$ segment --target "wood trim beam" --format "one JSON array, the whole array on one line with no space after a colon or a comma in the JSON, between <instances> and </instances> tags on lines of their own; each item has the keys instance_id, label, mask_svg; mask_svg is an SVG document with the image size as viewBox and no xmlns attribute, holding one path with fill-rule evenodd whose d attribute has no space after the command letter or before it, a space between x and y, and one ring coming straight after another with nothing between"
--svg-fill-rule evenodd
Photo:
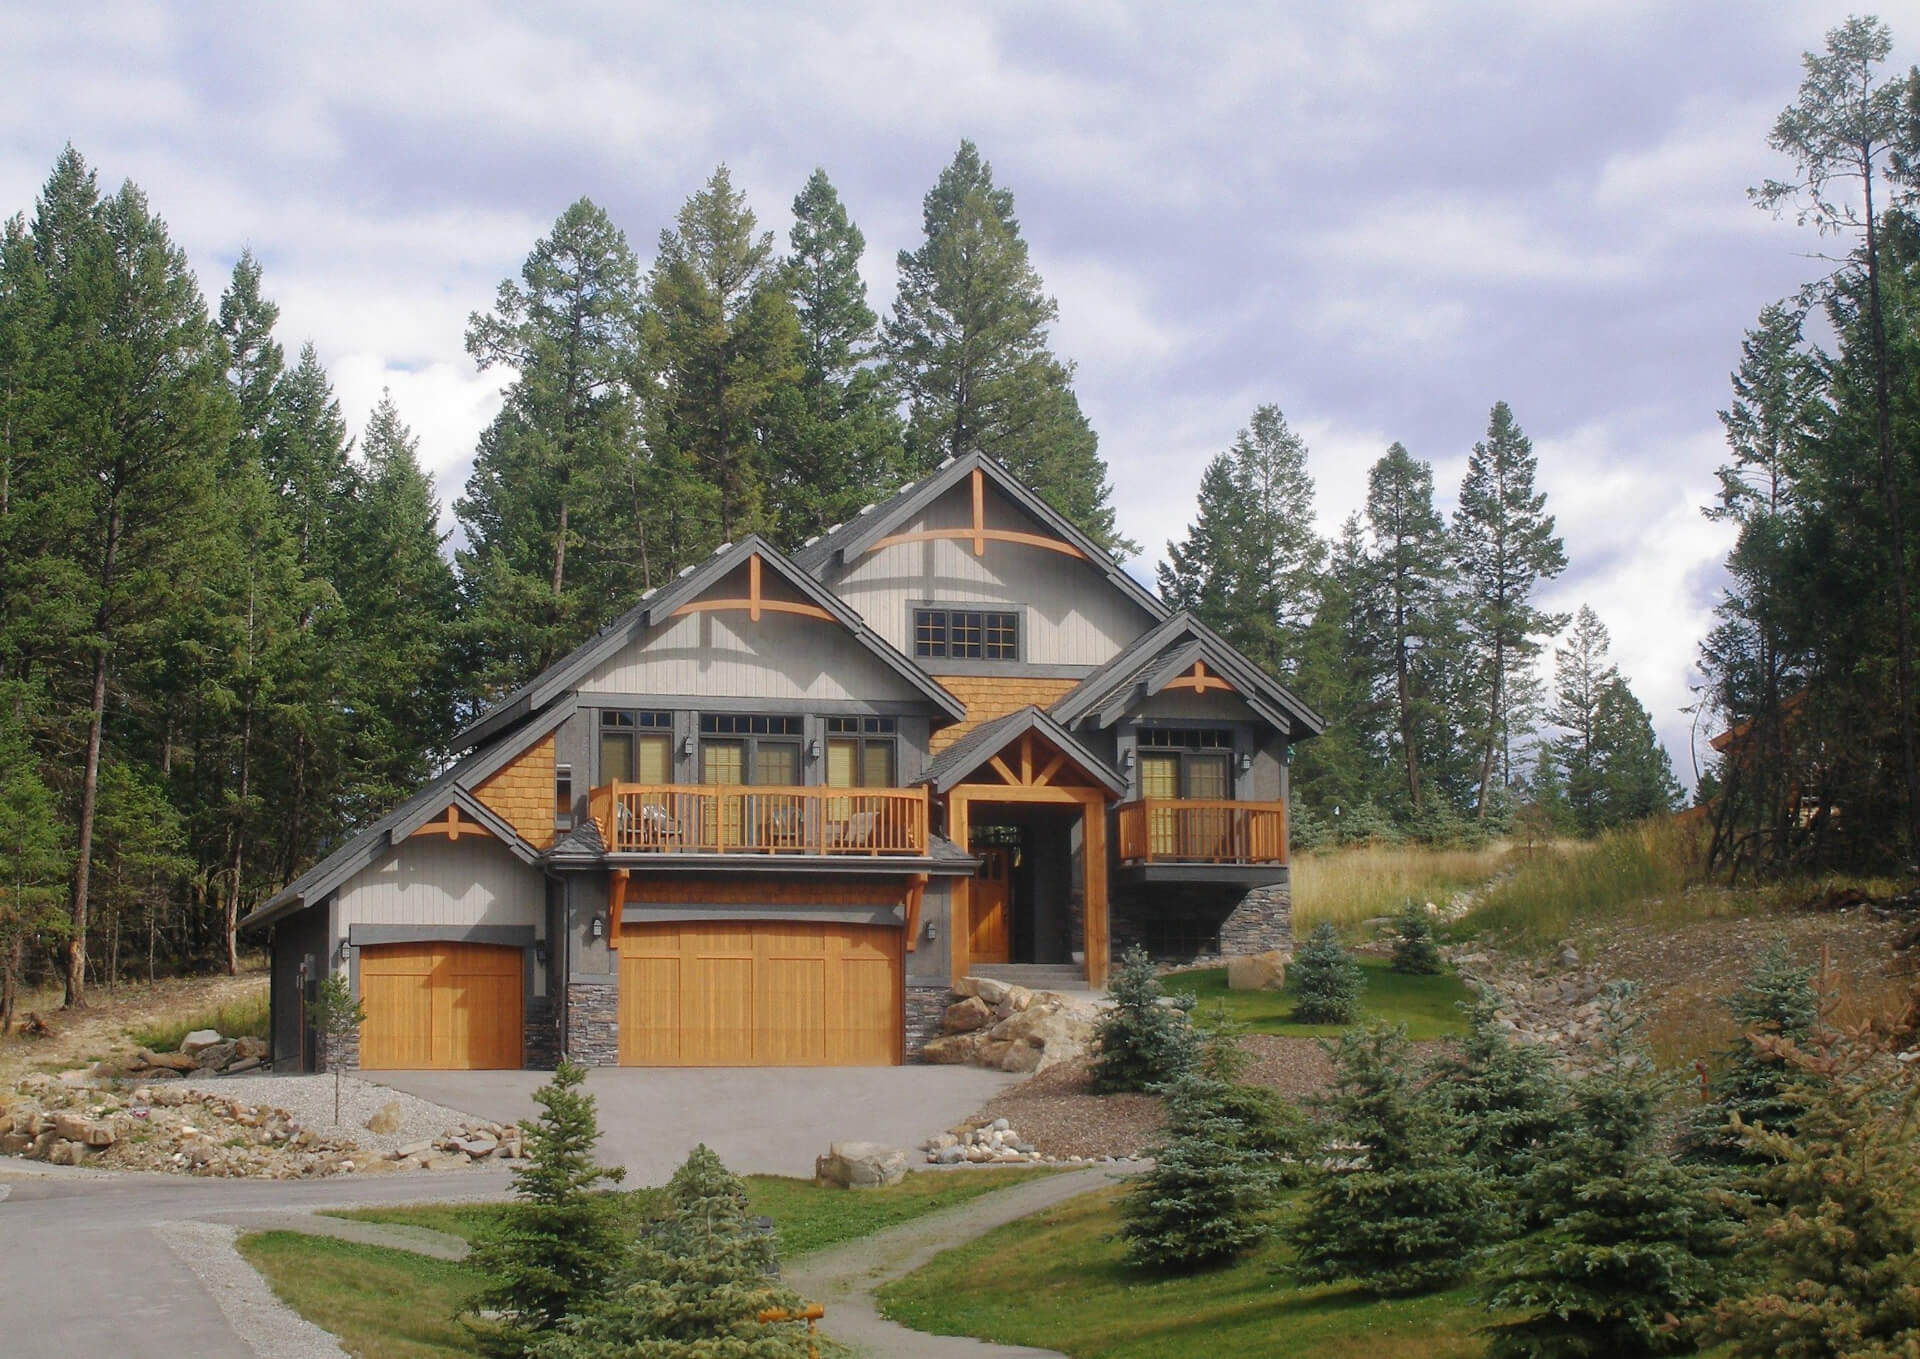
<instances>
[{"instance_id":1,"label":"wood trim beam","mask_svg":"<svg viewBox=\"0 0 1920 1359\"><path fill-rule=\"evenodd\" d=\"M920 912L924 890L928 881L928 874L915 874L910 882L905 900L905 934L904 947L906 952L916 951Z\"/></svg>"},{"instance_id":2,"label":"wood trim beam","mask_svg":"<svg viewBox=\"0 0 1920 1359\"><path fill-rule=\"evenodd\" d=\"M1165 684L1164 689L1190 689L1199 695L1212 690L1235 692L1233 685L1226 680L1208 672L1204 661L1196 661L1191 670L1185 674L1170 680Z\"/></svg>"},{"instance_id":3,"label":"wood trim beam","mask_svg":"<svg viewBox=\"0 0 1920 1359\"><path fill-rule=\"evenodd\" d=\"M750 597L693 601L679 607L669 616L676 617L702 612L717 611L746 611L757 620L758 615L755 611L784 613L834 622L832 615L815 605L762 598L756 603Z\"/></svg>"},{"instance_id":4,"label":"wood trim beam","mask_svg":"<svg viewBox=\"0 0 1920 1359\"><path fill-rule=\"evenodd\" d=\"M461 815L457 804L450 802L442 818L436 819L423 824L412 831L407 838L435 835L445 835L449 841L456 842L464 835L492 838L492 832L480 823L464 819Z\"/></svg>"},{"instance_id":5,"label":"wood trim beam","mask_svg":"<svg viewBox=\"0 0 1920 1359\"><path fill-rule=\"evenodd\" d=\"M982 470L976 466L971 473L971 494L973 553L978 558L984 556L985 544L984 501L984 478Z\"/></svg>"},{"instance_id":6,"label":"wood trim beam","mask_svg":"<svg viewBox=\"0 0 1920 1359\"><path fill-rule=\"evenodd\" d=\"M984 803L1028 803L1066 805L1105 803L1116 798L1103 788L1075 787L1060 785L1037 786L976 784L962 784L948 794L951 815L952 798L964 795L971 800Z\"/></svg>"},{"instance_id":7,"label":"wood trim beam","mask_svg":"<svg viewBox=\"0 0 1920 1359\"><path fill-rule=\"evenodd\" d=\"M1004 778L1009 785L1018 785L1022 782L1015 773L998 754L989 757L988 764Z\"/></svg>"},{"instance_id":8,"label":"wood trim beam","mask_svg":"<svg viewBox=\"0 0 1920 1359\"><path fill-rule=\"evenodd\" d=\"M611 870L609 888L609 910L607 926L607 941L609 949L619 950L619 932L631 870L624 868L615 868Z\"/></svg>"},{"instance_id":9,"label":"wood trim beam","mask_svg":"<svg viewBox=\"0 0 1920 1359\"><path fill-rule=\"evenodd\" d=\"M949 930L950 980L956 984L970 971L971 877L955 878L949 890ZM967 792L957 789L948 795L947 837L964 851L968 850L970 835L970 807Z\"/></svg>"},{"instance_id":10,"label":"wood trim beam","mask_svg":"<svg viewBox=\"0 0 1920 1359\"><path fill-rule=\"evenodd\" d=\"M1086 561L1086 554L1071 544L1055 538L1013 530L986 528L977 530L965 527L897 533L880 539L863 550L868 553L890 546L916 542L951 540L969 542L977 537L986 542L1007 542L1051 551Z\"/></svg>"},{"instance_id":11,"label":"wood trim beam","mask_svg":"<svg viewBox=\"0 0 1920 1359\"><path fill-rule=\"evenodd\" d=\"M1066 760L1065 752L1056 752L1051 760L1038 771L1030 781L1034 786L1044 786L1049 785L1054 774L1058 772Z\"/></svg>"}]
</instances>

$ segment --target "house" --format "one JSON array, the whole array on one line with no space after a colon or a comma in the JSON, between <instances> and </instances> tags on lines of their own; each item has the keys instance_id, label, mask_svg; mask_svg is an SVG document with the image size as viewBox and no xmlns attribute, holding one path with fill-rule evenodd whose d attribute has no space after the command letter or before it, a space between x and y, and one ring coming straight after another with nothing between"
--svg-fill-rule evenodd
<instances>
[{"instance_id":1,"label":"house","mask_svg":"<svg viewBox=\"0 0 1920 1359\"><path fill-rule=\"evenodd\" d=\"M458 763L264 903L242 923L271 940L274 1066L310 1070L320 1061L305 1009L326 970L347 974L368 1015L341 1062L371 1068L549 1066L561 1053L591 1065L884 1064L908 1060L935 1030L951 984L979 968L1103 985L1113 953L1133 941L1165 956L1260 952L1290 939L1287 839L1288 751L1323 727L1317 715L1194 618L1173 612L993 459L959 458L787 557L756 537L721 547L471 724L457 739Z\"/></svg>"}]
</instances>

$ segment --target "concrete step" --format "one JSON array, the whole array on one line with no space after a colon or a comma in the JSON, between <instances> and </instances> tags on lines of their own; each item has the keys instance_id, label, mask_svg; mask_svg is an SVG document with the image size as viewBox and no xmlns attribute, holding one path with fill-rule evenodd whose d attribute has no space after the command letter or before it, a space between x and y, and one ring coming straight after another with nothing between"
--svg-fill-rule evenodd
<instances>
[{"instance_id":1,"label":"concrete step","mask_svg":"<svg viewBox=\"0 0 1920 1359\"><path fill-rule=\"evenodd\" d=\"M971 974L1035 990L1062 991L1083 991L1089 989L1082 967L1070 964L979 964L970 968Z\"/></svg>"}]
</instances>

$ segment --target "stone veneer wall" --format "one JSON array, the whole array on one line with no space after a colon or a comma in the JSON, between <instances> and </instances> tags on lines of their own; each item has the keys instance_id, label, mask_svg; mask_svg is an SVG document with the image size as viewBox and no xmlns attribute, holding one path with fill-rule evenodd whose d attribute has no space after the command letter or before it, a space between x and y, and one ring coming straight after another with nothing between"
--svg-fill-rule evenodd
<instances>
[{"instance_id":1,"label":"stone veneer wall","mask_svg":"<svg viewBox=\"0 0 1920 1359\"><path fill-rule=\"evenodd\" d=\"M352 1072L359 1070L359 1034L357 1028L352 1035L344 1039L336 1039L321 1034L317 1038L320 1060L317 1070L323 1072L339 1071Z\"/></svg>"},{"instance_id":2,"label":"stone veneer wall","mask_svg":"<svg viewBox=\"0 0 1920 1359\"><path fill-rule=\"evenodd\" d=\"M1117 958L1136 943L1160 960L1182 963L1293 948L1290 883L1274 883L1248 889L1200 884L1141 884L1111 891L1110 922L1113 956Z\"/></svg>"},{"instance_id":3,"label":"stone veneer wall","mask_svg":"<svg viewBox=\"0 0 1920 1359\"><path fill-rule=\"evenodd\" d=\"M525 1069L540 1070L552 1070L558 1065L559 1037L554 1004L550 996L530 997L526 1005L523 1034L523 1065Z\"/></svg>"},{"instance_id":4,"label":"stone veneer wall","mask_svg":"<svg viewBox=\"0 0 1920 1359\"><path fill-rule=\"evenodd\" d=\"M905 988L904 1025L906 1060L911 1063L919 1060L926 1043L939 1035L945 1010L950 1000L949 988L944 981L932 986L910 984Z\"/></svg>"},{"instance_id":5,"label":"stone veneer wall","mask_svg":"<svg viewBox=\"0 0 1920 1359\"><path fill-rule=\"evenodd\" d=\"M588 1066L612 1066L618 1064L618 985L610 978L606 983L571 982L568 987L566 1011L567 1025L566 1049L572 1062Z\"/></svg>"},{"instance_id":6,"label":"stone veneer wall","mask_svg":"<svg viewBox=\"0 0 1920 1359\"><path fill-rule=\"evenodd\" d=\"M1226 957L1243 956L1272 950L1293 951L1293 941L1290 882L1257 887L1248 892L1221 925L1221 952Z\"/></svg>"}]
</instances>

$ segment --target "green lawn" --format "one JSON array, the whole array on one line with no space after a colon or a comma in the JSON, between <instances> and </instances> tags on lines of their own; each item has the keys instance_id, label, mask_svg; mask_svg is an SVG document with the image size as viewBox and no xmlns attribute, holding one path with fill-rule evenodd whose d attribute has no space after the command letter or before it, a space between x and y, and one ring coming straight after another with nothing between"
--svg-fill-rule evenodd
<instances>
[{"instance_id":1,"label":"green lawn","mask_svg":"<svg viewBox=\"0 0 1920 1359\"><path fill-rule=\"evenodd\" d=\"M1360 958L1367 984L1362 996L1362 1019L1405 1025L1410 1039L1427 1040L1464 1034L1465 1020L1458 1006L1472 998L1466 986L1451 972L1430 976L1410 976L1394 972L1386 958ZM1295 1000L1291 973L1286 991L1229 991L1224 968L1177 973L1164 979L1166 991L1194 994L1200 1002L1200 1015L1217 1000L1225 1003L1229 1012L1256 1033L1314 1037L1337 1036L1342 1026L1296 1024L1289 1019Z\"/></svg>"},{"instance_id":2,"label":"green lawn","mask_svg":"<svg viewBox=\"0 0 1920 1359\"><path fill-rule=\"evenodd\" d=\"M350 1353L369 1359L471 1359L477 1352L457 1319L480 1282L466 1267L407 1252L275 1230L241 1237L239 1247L281 1298L307 1319L339 1336ZM901 1184L874 1191L822 1189L807 1181L769 1176L745 1177L752 1208L774 1219L783 1261L880 1230L1056 1170L1036 1167L909 1175ZM508 1209L504 1204L433 1204L349 1210L335 1216L427 1228L471 1240ZM611 1195L622 1224L632 1230L653 1212L662 1191L650 1187Z\"/></svg>"},{"instance_id":3,"label":"green lawn","mask_svg":"<svg viewBox=\"0 0 1920 1359\"><path fill-rule=\"evenodd\" d=\"M1465 1359L1482 1354L1483 1340L1474 1333L1487 1317L1464 1290L1407 1300L1375 1300L1348 1287L1294 1288L1278 1271L1286 1253L1274 1244L1229 1268L1164 1281L1143 1275L1122 1265L1116 1189L1082 1196L939 1256L926 1267L880 1291L885 1314L916 1329L1054 1349L1080 1359L1290 1359Z\"/></svg>"}]
</instances>

